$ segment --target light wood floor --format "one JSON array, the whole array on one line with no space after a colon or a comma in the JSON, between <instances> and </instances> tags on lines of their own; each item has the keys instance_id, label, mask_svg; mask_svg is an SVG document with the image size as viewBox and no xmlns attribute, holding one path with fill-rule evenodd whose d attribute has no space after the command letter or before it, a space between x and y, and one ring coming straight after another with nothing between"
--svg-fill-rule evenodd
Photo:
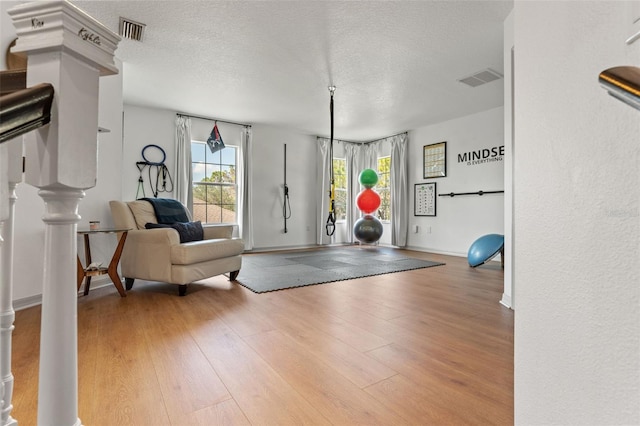
<instances>
[{"instance_id":1,"label":"light wood floor","mask_svg":"<svg viewBox=\"0 0 640 426\"><path fill-rule=\"evenodd\" d=\"M411 256L448 263L444 266L261 294L256 294L221 277L190 285L186 298L177 296L177 286L157 283L137 282L126 298L121 298L112 286L92 291L88 296L79 297L79 416L84 425L292 425L296 424L375 425L513 424L513 312L500 305L504 272L494 263L474 269L467 266L466 259L407 251ZM17 311L13 337L14 416L21 426L36 425L40 307Z\"/></svg>"}]
</instances>

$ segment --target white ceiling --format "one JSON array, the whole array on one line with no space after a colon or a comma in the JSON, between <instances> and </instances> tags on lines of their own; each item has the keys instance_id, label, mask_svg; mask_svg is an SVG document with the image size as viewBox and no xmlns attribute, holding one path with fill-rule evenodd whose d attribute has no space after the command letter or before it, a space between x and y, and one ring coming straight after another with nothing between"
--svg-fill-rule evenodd
<instances>
[{"instance_id":1,"label":"white ceiling","mask_svg":"<svg viewBox=\"0 0 640 426\"><path fill-rule=\"evenodd\" d=\"M143 42L124 39L115 54L124 62L124 103L166 109L250 124L268 124L287 127L307 134L328 136L330 131L328 85L335 84L335 138L356 141L371 140L503 105L503 79L472 88L456 81L489 67L503 74L503 22L513 6L513 1L449 1L76 1L72 2L117 33L120 16L147 24Z\"/></svg>"}]
</instances>

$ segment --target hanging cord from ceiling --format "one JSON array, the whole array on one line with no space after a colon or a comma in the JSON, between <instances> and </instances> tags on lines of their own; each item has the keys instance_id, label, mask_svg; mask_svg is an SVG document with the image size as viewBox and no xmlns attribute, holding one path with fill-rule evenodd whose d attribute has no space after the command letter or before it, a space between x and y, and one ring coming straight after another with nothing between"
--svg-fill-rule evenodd
<instances>
[{"instance_id":1,"label":"hanging cord from ceiling","mask_svg":"<svg viewBox=\"0 0 640 426\"><path fill-rule=\"evenodd\" d=\"M287 184L286 175L287 146L288 145L284 144L284 186L283 184L284 192L283 210L284 224L284 233L288 233L287 224L287 219L291 218L291 209L289 197L289 189Z\"/></svg>"},{"instance_id":2,"label":"hanging cord from ceiling","mask_svg":"<svg viewBox=\"0 0 640 426\"><path fill-rule=\"evenodd\" d=\"M139 171L138 185L136 195L136 199L140 199L139 194L141 190L143 198L146 197L144 185L143 172L145 168L148 168L149 185L155 199L158 197L159 193L164 192L173 192L173 180L167 167L165 164L166 156L164 149L157 145L149 144L142 149L141 154L144 161L139 161L135 163ZM162 159L158 162L149 161L144 153L151 148L159 150L162 155ZM153 177L155 173L155 184Z\"/></svg>"},{"instance_id":3,"label":"hanging cord from ceiling","mask_svg":"<svg viewBox=\"0 0 640 426\"><path fill-rule=\"evenodd\" d=\"M331 125L330 134L330 150L329 154L330 168L330 185L329 196L330 200L329 207L329 214L326 225L326 232L329 237L333 236L335 232L336 215L335 214L335 183L334 178L333 155L334 120L334 110L333 97L336 87L334 86L329 86L330 98L330 121Z\"/></svg>"}]
</instances>

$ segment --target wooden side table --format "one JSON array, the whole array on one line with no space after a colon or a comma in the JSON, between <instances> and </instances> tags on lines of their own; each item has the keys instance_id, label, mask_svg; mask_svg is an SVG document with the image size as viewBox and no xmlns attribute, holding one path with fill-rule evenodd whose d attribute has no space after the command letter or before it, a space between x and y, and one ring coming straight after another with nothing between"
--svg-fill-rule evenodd
<instances>
[{"instance_id":1,"label":"wooden side table","mask_svg":"<svg viewBox=\"0 0 640 426\"><path fill-rule=\"evenodd\" d=\"M107 228L109 229L87 230L78 230L77 235L83 235L84 239L85 257L86 267L83 267L79 257L77 261L77 288L79 289L84 278L86 278L86 282L84 291L84 295L88 295L90 287L91 277L108 274L119 293L122 297L126 297L126 293L124 289L120 278L117 272L117 269L129 229L125 229ZM89 236L93 234L99 234L102 233L119 233L121 234L116 248L108 267L89 268L89 265L92 263Z\"/></svg>"}]
</instances>

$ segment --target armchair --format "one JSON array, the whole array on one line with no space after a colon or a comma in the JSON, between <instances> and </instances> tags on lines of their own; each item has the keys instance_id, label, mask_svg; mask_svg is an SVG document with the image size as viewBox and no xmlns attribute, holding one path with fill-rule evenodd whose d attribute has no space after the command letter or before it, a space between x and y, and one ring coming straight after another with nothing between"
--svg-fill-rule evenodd
<instances>
[{"instance_id":1,"label":"armchair","mask_svg":"<svg viewBox=\"0 0 640 426\"><path fill-rule=\"evenodd\" d=\"M128 291L132 288L135 279L139 279L177 284L179 288L179 296L185 296L188 283L222 274L229 273L229 279L234 282L241 268L241 254L245 248L242 239L232 237L233 225L203 225L204 240L181 243L178 231L168 228L145 229L146 223L157 223L155 212L150 202L141 200L125 202L110 201L111 214L116 228L130 228L120 262L122 274L125 278L125 286ZM191 221L191 213L185 208L187 215Z\"/></svg>"}]
</instances>

